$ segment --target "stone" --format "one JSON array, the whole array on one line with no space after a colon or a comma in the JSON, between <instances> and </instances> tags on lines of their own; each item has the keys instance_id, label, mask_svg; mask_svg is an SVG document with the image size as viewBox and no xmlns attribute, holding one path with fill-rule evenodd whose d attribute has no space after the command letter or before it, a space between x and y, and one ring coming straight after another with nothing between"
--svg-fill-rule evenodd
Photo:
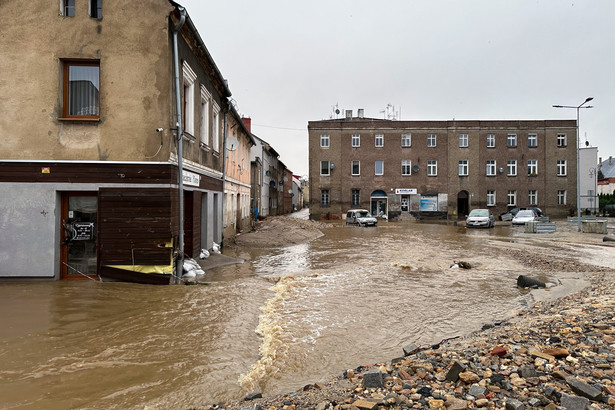
<instances>
[{"instance_id":1,"label":"stone","mask_svg":"<svg viewBox=\"0 0 615 410\"><path fill-rule=\"evenodd\" d=\"M534 358L538 357L548 361L554 361L555 359L555 357L549 354L546 354L540 351L535 349L531 349L529 352L530 355Z\"/></svg>"},{"instance_id":2,"label":"stone","mask_svg":"<svg viewBox=\"0 0 615 410\"><path fill-rule=\"evenodd\" d=\"M258 398L262 398L262 393L258 392L254 392L249 394L244 397L244 401L250 401Z\"/></svg>"},{"instance_id":3,"label":"stone","mask_svg":"<svg viewBox=\"0 0 615 410\"><path fill-rule=\"evenodd\" d=\"M476 407L482 408L480 407L485 407L489 404L489 400L485 398L483 399L479 399L475 401L475 403Z\"/></svg>"},{"instance_id":4,"label":"stone","mask_svg":"<svg viewBox=\"0 0 615 410\"><path fill-rule=\"evenodd\" d=\"M407 356L414 353L415 352L419 349L417 345L411 344L410 344L403 347L404 356Z\"/></svg>"},{"instance_id":5,"label":"stone","mask_svg":"<svg viewBox=\"0 0 615 410\"><path fill-rule=\"evenodd\" d=\"M486 391L486 388L478 385L479 384L473 384L470 388L468 392L471 396L477 397L479 395L484 395Z\"/></svg>"},{"instance_id":6,"label":"stone","mask_svg":"<svg viewBox=\"0 0 615 410\"><path fill-rule=\"evenodd\" d=\"M361 399L358 400L352 403L352 405L360 409L369 410L374 409L378 407L378 403Z\"/></svg>"},{"instance_id":7,"label":"stone","mask_svg":"<svg viewBox=\"0 0 615 410\"><path fill-rule=\"evenodd\" d=\"M456 382L459 378L460 373L464 371L467 367L457 361L454 361L446 376L446 380L452 382Z\"/></svg>"},{"instance_id":8,"label":"stone","mask_svg":"<svg viewBox=\"0 0 615 410\"><path fill-rule=\"evenodd\" d=\"M507 353L507 349L501 346L495 346L491 351L491 355L494 356L504 357Z\"/></svg>"},{"instance_id":9,"label":"stone","mask_svg":"<svg viewBox=\"0 0 615 410\"><path fill-rule=\"evenodd\" d=\"M553 348L549 349L543 349L541 353L552 356L556 358L564 358L568 356L570 354L568 350L563 348Z\"/></svg>"},{"instance_id":10,"label":"stone","mask_svg":"<svg viewBox=\"0 0 615 410\"><path fill-rule=\"evenodd\" d=\"M537 398L531 398L528 402L528 404L532 407L537 407L541 405L541 400Z\"/></svg>"},{"instance_id":11,"label":"stone","mask_svg":"<svg viewBox=\"0 0 615 410\"><path fill-rule=\"evenodd\" d=\"M445 405L448 410L463 410L468 408L468 404L466 400L464 400L457 398L453 396L446 396L446 398Z\"/></svg>"},{"instance_id":12,"label":"stone","mask_svg":"<svg viewBox=\"0 0 615 410\"><path fill-rule=\"evenodd\" d=\"M506 402L506 409L509 410L523 410L525 409L525 405L520 401L516 399L512 398L508 398Z\"/></svg>"},{"instance_id":13,"label":"stone","mask_svg":"<svg viewBox=\"0 0 615 410\"><path fill-rule=\"evenodd\" d=\"M474 383L479 381L480 377L476 374L472 372L462 372L460 373L459 374L459 379L466 383Z\"/></svg>"},{"instance_id":14,"label":"stone","mask_svg":"<svg viewBox=\"0 0 615 410\"><path fill-rule=\"evenodd\" d=\"M594 401L599 401L602 397L602 392L586 383L578 379L573 376L570 376L565 379L566 382L576 394L580 395Z\"/></svg>"},{"instance_id":15,"label":"stone","mask_svg":"<svg viewBox=\"0 0 615 410\"><path fill-rule=\"evenodd\" d=\"M382 372L379 370L371 370L364 373L363 378L363 386L366 388L384 388L384 381Z\"/></svg>"},{"instance_id":16,"label":"stone","mask_svg":"<svg viewBox=\"0 0 615 410\"><path fill-rule=\"evenodd\" d=\"M613 385L603 385L602 388L603 392L609 395L614 396L615 396L615 386Z\"/></svg>"},{"instance_id":17,"label":"stone","mask_svg":"<svg viewBox=\"0 0 615 410\"><path fill-rule=\"evenodd\" d=\"M570 395L563 393L560 402L561 406L567 410L585 410L590 406L590 402L587 398L578 396Z\"/></svg>"},{"instance_id":18,"label":"stone","mask_svg":"<svg viewBox=\"0 0 615 410\"><path fill-rule=\"evenodd\" d=\"M411 377L408 372L402 369L398 373L398 377L403 380L410 380L411 378Z\"/></svg>"},{"instance_id":19,"label":"stone","mask_svg":"<svg viewBox=\"0 0 615 410\"><path fill-rule=\"evenodd\" d=\"M537 373L535 368L531 366L524 366L520 368L520 376L524 378L537 377L538 377L538 373Z\"/></svg>"},{"instance_id":20,"label":"stone","mask_svg":"<svg viewBox=\"0 0 615 410\"><path fill-rule=\"evenodd\" d=\"M445 407L444 405L444 401L443 400L439 400L434 399L430 400L429 399L428 404L430 409L441 409Z\"/></svg>"}]
</instances>

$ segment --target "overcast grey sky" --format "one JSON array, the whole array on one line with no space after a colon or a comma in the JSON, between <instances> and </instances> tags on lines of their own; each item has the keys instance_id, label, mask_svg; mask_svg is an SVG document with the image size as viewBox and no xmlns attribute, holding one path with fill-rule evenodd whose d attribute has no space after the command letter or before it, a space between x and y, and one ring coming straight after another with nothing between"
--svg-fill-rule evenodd
<instances>
[{"instance_id":1,"label":"overcast grey sky","mask_svg":"<svg viewBox=\"0 0 615 410\"><path fill-rule=\"evenodd\" d=\"M307 175L307 121L330 118L335 104L342 110L364 108L366 117L384 118L386 106L392 105L404 120L491 119L575 119L577 110L551 108L555 104L579 106L587 97L594 97L593 109L581 110L580 131L583 146L586 138L592 146L597 146L601 157L615 156L615 135L611 121L615 119L615 0L317 0L303 1L281 0L226 0L222 1L178 0L185 6L222 74L227 79L240 113L252 118L252 132L272 144L280 154L280 159L297 175Z\"/></svg>"}]
</instances>

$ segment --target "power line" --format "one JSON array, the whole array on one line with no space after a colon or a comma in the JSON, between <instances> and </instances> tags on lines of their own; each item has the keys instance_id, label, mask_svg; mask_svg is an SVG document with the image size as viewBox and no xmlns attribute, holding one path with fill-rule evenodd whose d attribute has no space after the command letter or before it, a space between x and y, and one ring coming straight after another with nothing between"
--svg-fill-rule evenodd
<instances>
[{"instance_id":1,"label":"power line","mask_svg":"<svg viewBox=\"0 0 615 410\"><path fill-rule=\"evenodd\" d=\"M280 127L274 126L263 125L257 124L253 124L253 126L268 128L279 129L288 130L307 131L306 127L301 129L295 128Z\"/></svg>"}]
</instances>

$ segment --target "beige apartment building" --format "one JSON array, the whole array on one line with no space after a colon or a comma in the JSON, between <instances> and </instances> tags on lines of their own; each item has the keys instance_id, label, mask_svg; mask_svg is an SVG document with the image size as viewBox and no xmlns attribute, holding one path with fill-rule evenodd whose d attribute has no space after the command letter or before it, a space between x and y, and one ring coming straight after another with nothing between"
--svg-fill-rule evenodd
<instances>
[{"instance_id":1,"label":"beige apartment building","mask_svg":"<svg viewBox=\"0 0 615 410\"><path fill-rule=\"evenodd\" d=\"M558 217L569 215L576 206L576 120L430 121L411 121L364 118L360 109L359 116L354 117L348 111L345 118L309 122L309 181L311 217L317 219L338 219L350 208L367 208L376 216L396 219L409 214L423 218L464 218L473 208L489 208L496 217L514 207L538 206L547 216Z\"/></svg>"}]
</instances>

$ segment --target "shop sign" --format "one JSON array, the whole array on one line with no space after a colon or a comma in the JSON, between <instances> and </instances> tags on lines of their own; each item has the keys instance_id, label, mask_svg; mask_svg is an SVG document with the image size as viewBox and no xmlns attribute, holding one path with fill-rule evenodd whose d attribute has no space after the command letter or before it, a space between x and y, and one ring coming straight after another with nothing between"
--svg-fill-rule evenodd
<instances>
[{"instance_id":1,"label":"shop sign","mask_svg":"<svg viewBox=\"0 0 615 410\"><path fill-rule=\"evenodd\" d=\"M187 185L196 186L200 186L200 175L187 171L184 170L182 174L183 174L183 183Z\"/></svg>"},{"instance_id":2,"label":"shop sign","mask_svg":"<svg viewBox=\"0 0 615 410\"><path fill-rule=\"evenodd\" d=\"M395 189L395 193L399 195L406 195L417 194L417 189L401 189L397 188L399 189Z\"/></svg>"}]
</instances>

